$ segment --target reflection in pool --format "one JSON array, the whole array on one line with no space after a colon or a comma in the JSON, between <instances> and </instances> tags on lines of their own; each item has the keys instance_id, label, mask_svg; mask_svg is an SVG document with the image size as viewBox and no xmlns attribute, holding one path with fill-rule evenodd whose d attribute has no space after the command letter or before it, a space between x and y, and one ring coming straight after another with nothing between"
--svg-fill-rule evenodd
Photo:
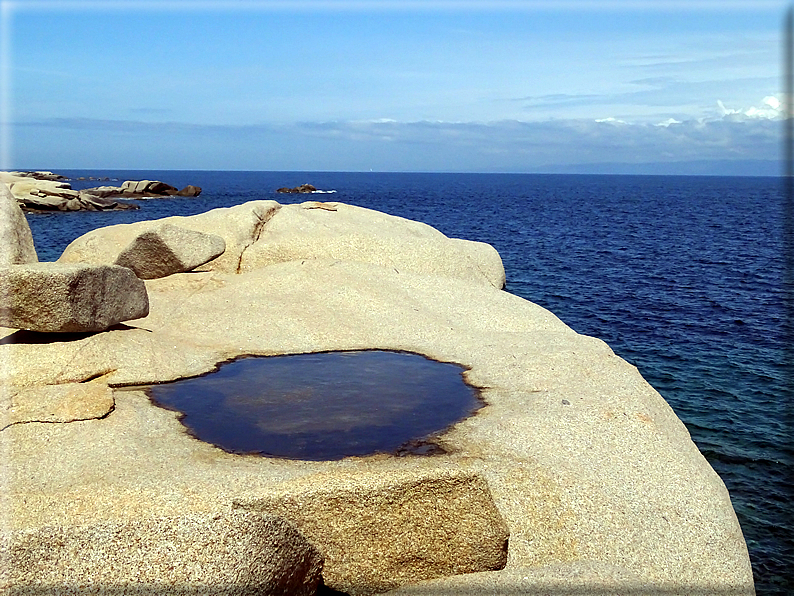
<instances>
[{"instance_id":1,"label":"reflection in pool","mask_svg":"<svg viewBox=\"0 0 794 596\"><path fill-rule=\"evenodd\" d=\"M155 404L184 413L182 422L194 436L228 451L307 460L331 460L377 453L433 453L441 450L426 438L471 414L483 405L476 390L464 383L460 366L431 360L417 354L385 351L357 351L244 358L222 365L218 371L206 375L151 387L149 393Z\"/></svg>"}]
</instances>

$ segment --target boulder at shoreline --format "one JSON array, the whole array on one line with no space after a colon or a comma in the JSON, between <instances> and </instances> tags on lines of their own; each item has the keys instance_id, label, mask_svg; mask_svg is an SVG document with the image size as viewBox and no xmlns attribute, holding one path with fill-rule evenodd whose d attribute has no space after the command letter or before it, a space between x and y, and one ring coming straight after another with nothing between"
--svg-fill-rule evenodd
<instances>
[{"instance_id":1,"label":"boulder at shoreline","mask_svg":"<svg viewBox=\"0 0 794 596\"><path fill-rule=\"evenodd\" d=\"M81 528L148 527L157 519L196 519L239 510L283 518L324 557L323 581L328 588L362 596L391 588L416 594L567 593L620 594L755 594L747 547L725 486L692 441L686 428L656 390L601 340L578 334L544 308L502 290L505 274L497 250L486 244L450 238L427 225L342 203L280 204L274 201L256 201L197 215L108 227L91 232L69 244L58 263L112 264L135 237L166 224L222 237L226 252L193 271L145 281L150 314L99 333L42 339L12 328L0 329L0 384L12 391L14 403L70 404L57 417L31 406L0 431L6 473L0 519L4 541L30 535L29 553L45 552L50 528L68 545L84 540ZM485 407L432 438L443 450L433 455L376 454L333 461L303 461L229 453L191 436L176 412L154 406L144 386L201 375L234 358L369 349L411 352L465 367L464 380L478 389ZM181 557L192 548L187 540L175 547ZM112 390L113 408L109 410L102 385ZM508 533L506 558L498 555Z\"/></svg>"}]
</instances>

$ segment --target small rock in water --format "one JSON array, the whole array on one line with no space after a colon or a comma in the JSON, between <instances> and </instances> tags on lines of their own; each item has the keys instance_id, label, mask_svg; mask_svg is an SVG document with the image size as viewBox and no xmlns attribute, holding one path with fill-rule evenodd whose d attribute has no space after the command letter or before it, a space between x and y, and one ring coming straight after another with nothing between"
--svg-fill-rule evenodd
<instances>
[{"instance_id":1,"label":"small rock in water","mask_svg":"<svg viewBox=\"0 0 794 596\"><path fill-rule=\"evenodd\" d=\"M276 192L281 193L311 193L317 191L317 188L310 184L302 184L302 185L292 188L283 187L276 190Z\"/></svg>"},{"instance_id":2,"label":"small rock in water","mask_svg":"<svg viewBox=\"0 0 794 596\"><path fill-rule=\"evenodd\" d=\"M186 197L196 197L200 195L202 188L197 186L192 185L188 185L177 192L175 196Z\"/></svg>"}]
</instances>

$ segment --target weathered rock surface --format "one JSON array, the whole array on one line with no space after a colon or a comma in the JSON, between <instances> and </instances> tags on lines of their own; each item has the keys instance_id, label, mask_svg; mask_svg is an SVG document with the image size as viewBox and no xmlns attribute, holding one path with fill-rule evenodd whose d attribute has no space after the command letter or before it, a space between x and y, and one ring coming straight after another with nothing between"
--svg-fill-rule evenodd
<instances>
[{"instance_id":1,"label":"weathered rock surface","mask_svg":"<svg viewBox=\"0 0 794 596\"><path fill-rule=\"evenodd\" d=\"M161 181L143 180L141 181L126 181L120 186L120 191L128 195L135 195L139 197L172 196L179 193L178 189ZM198 195L189 195L193 197Z\"/></svg>"},{"instance_id":2,"label":"weathered rock surface","mask_svg":"<svg viewBox=\"0 0 794 596\"><path fill-rule=\"evenodd\" d=\"M0 267L15 264L33 263L38 261L31 232L25 216L4 182L0 182Z\"/></svg>"},{"instance_id":3,"label":"weathered rock surface","mask_svg":"<svg viewBox=\"0 0 794 596\"><path fill-rule=\"evenodd\" d=\"M54 526L8 532L0 535L0 587L10 589L12 593L59 594L72 592L138 596L142 593L174 594L275 595L313 595L321 578L322 559L313 546L288 523L276 517L244 512L226 512L214 514L193 514L175 517L157 517L126 521L110 521L63 527Z\"/></svg>"},{"instance_id":4,"label":"weathered rock surface","mask_svg":"<svg viewBox=\"0 0 794 596\"><path fill-rule=\"evenodd\" d=\"M325 559L324 580L325 586L353 595L384 591L405 584L432 578L481 571L503 569L507 560L508 530L494 503L485 480L479 475L441 469L418 474L409 472L389 474L331 474L279 486L263 498L235 504L239 508L276 514L288 520L319 549Z\"/></svg>"},{"instance_id":5,"label":"weathered rock surface","mask_svg":"<svg viewBox=\"0 0 794 596\"><path fill-rule=\"evenodd\" d=\"M330 259L372 263L401 272L422 273L477 281L501 289L505 284L504 269L498 253L489 244L449 238L428 225L341 203L320 203L312 201L298 205L286 205L275 214L263 231L261 241L254 244L246 251L241 260L241 271L250 271L276 263L312 259Z\"/></svg>"},{"instance_id":6,"label":"weathered rock surface","mask_svg":"<svg viewBox=\"0 0 794 596\"><path fill-rule=\"evenodd\" d=\"M513 596L518 594L560 596L667 596L680 593L674 587L670 589L643 582L639 576L622 567L591 561L578 561L565 564L507 569L500 572L483 572L447 577L404 586L387 593L393 596L438 596L442 595L489 596ZM716 596L714 592L694 590L681 593L692 596Z\"/></svg>"},{"instance_id":7,"label":"weathered rock surface","mask_svg":"<svg viewBox=\"0 0 794 596\"><path fill-rule=\"evenodd\" d=\"M120 322L146 317L149 305L145 286L130 269L116 266L95 266L80 264L32 263L23 265L11 265L0 269L0 325L12 328L46 332L91 332L102 331Z\"/></svg>"},{"instance_id":8,"label":"weathered rock surface","mask_svg":"<svg viewBox=\"0 0 794 596\"><path fill-rule=\"evenodd\" d=\"M14 424L33 422L69 422L102 418L113 409L114 403L112 391L106 383L94 381L86 383L71 383L31 388L10 387L0 394L0 430Z\"/></svg>"},{"instance_id":9,"label":"weathered rock surface","mask_svg":"<svg viewBox=\"0 0 794 596\"><path fill-rule=\"evenodd\" d=\"M132 269L140 279L152 279L192 270L214 259L222 254L226 247L224 239L214 234L208 234L170 224L163 224L153 230L141 233L116 258L115 264Z\"/></svg>"},{"instance_id":10,"label":"weathered rock surface","mask_svg":"<svg viewBox=\"0 0 794 596\"><path fill-rule=\"evenodd\" d=\"M631 365L616 356L603 341L579 335L541 307L498 289L487 269L489 249L467 254L473 262L467 275L450 276L450 265L425 263L408 252L411 245L435 235L420 224L401 227L406 243L398 244L398 224L384 215L336 203L336 211L263 201L168 222L224 237L228 251L196 272L145 281L151 305L148 317L103 333L41 341L24 332L0 331L0 386L44 392L45 385L78 383L98 377L113 387L166 381L211 372L217 363L241 356L363 349L403 350L466 366L465 380L479 389L487 405L437 438L446 454L397 458L380 455L329 462L294 461L226 453L189 435L175 412L155 407L141 390L114 390L115 409L103 418L63 424L13 424L0 432L5 465L4 490L0 492L0 527L21 530L107 521L142 522L153 517L209 513L236 503L256 503L280 495L272 507L291 507L288 486L320 487L331 477L353 484L361 477L425 477L437 469L483 477L510 532L507 568L472 577L495 577L500 586L522 575L521 591L543 593L549 584L539 570L554 567L559 577L569 572L574 589L587 594L589 576L576 580L577 569L590 561L610 577L610 589L627 595L641 586L667 594L753 594L752 572L744 540L724 484L697 449L671 408ZM162 222L143 222L135 229L91 233L72 244L63 256L115 259L137 234ZM357 220L371 245L394 243L410 267L356 259L367 251L334 254L337 233L353 232ZM312 244L311 258L301 258L298 247L241 268L258 243L289 242L289 228ZM361 514L336 520L361 536L374 522L365 504ZM438 243L466 244L439 237Z\"/></svg>"},{"instance_id":11,"label":"weathered rock surface","mask_svg":"<svg viewBox=\"0 0 794 596\"><path fill-rule=\"evenodd\" d=\"M175 196L186 197L194 197L199 196L202 190L200 186L188 185L181 190L162 182L145 180L143 181L125 181L120 187L110 186L104 186L86 189L84 191L100 197L128 198L136 199Z\"/></svg>"}]
</instances>

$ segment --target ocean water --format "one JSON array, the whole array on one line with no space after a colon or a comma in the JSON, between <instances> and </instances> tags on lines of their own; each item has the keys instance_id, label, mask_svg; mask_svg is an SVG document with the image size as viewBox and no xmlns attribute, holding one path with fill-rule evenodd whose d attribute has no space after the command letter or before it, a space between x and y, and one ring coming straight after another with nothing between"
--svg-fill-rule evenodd
<instances>
[{"instance_id":1,"label":"ocean water","mask_svg":"<svg viewBox=\"0 0 794 596\"><path fill-rule=\"evenodd\" d=\"M142 200L140 211L34 214L28 216L41 260L55 260L71 240L95 227L174 215L187 215L257 199L273 199L286 203L313 199L345 202L428 223L449 236L490 242L501 254L507 274L506 290L548 308L576 331L604 339L617 354L633 364L664 397L687 426L697 446L726 483L747 542L759 595L794 594L794 509L790 468L792 461L792 330L786 311L786 265L784 257L784 189L779 178L473 174L154 171L64 171L65 175L110 177L120 182L73 182L73 188L119 183L127 179L156 179L180 187L190 183L204 188L200 197ZM337 193L328 195L282 195L274 189L304 183Z\"/></svg>"}]
</instances>

